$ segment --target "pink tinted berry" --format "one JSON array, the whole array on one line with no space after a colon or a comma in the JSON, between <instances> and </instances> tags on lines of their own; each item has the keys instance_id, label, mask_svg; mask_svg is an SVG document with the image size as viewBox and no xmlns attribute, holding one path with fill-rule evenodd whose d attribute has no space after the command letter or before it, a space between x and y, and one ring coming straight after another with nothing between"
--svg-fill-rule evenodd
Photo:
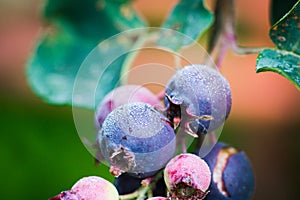
<instances>
[{"instance_id":1,"label":"pink tinted berry","mask_svg":"<svg viewBox=\"0 0 300 200\"><path fill-rule=\"evenodd\" d=\"M153 198L149 198L146 200L169 200L165 197L151 197Z\"/></svg>"},{"instance_id":2,"label":"pink tinted berry","mask_svg":"<svg viewBox=\"0 0 300 200\"><path fill-rule=\"evenodd\" d=\"M158 97L145 87L137 85L125 85L116 88L106 95L99 105L98 104L97 110L95 116L95 125L97 130L99 130L103 122L109 113L117 107L131 102L140 102L147 103L154 106L156 105L161 107L161 103Z\"/></svg>"},{"instance_id":3,"label":"pink tinted berry","mask_svg":"<svg viewBox=\"0 0 300 200\"><path fill-rule=\"evenodd\" d=\"M73 186L70 191L65 191L54 197L49 199L50 200L103 200L118 200L119 196L117 191L113 184L106 180L100 177L95 176L91 176L89 177L85 177L76 182Z\"/></svg>"},{"instance_id":4,"label":"pink tinted berry","mask_svg":"<svg viewBox=\"0 0 300 200\"><path fill-rule=\"evenodd\" d=\"M197 200L202 199L206 196L211 180L211 173L209 168L207 164L204 160L197 156L189 153L185 153L177 156L170 160L166 166L164 172L164 176L165 182L169 191L169 195L171 199L192 200Z\"/></svg>"}]
</instances>

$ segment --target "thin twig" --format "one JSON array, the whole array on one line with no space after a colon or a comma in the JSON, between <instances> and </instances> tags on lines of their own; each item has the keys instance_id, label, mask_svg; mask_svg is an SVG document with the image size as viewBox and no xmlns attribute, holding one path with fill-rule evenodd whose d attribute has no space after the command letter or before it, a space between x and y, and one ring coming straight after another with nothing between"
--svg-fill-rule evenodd
<instances>
[{"instance_id":1,"label":"thin twig","mask_svg":"<svg viewBox=\"0 0 300 200\"><path fill-rule=\"evenodd\" d=\"M212 59L206 58L206 65L214 66L213 60L215 63L217 68L219 69L223 60L228 49L231 48L235 53L243 55L248 54L257 54L261 52L265 47L242 47L237 44L237 38L235 28L236 23L235 8L235 0L216 0L215 13L215 20L209 41L208 52Z\"/></svg>"},{"instance_id":2,"label":"thin twig","mask_svg":"<svg viewBox=\"0 0 300 200\"><path fill-rule=\"evenodd\" d=\"M268 47L244 47L236 45L236 42L233 46L232 44L232 50L236 53L241 55L252 54L258 54L264 49Z\"/></svg>"},{"instance_id":3,"label":"thin twig","mask_svg":"<svg viewBox=\"0 0 300 200\"><path fill-rule=\"evenodd\" d=\"M162 170L160 170L153 178L149 184L147 185L142 186L138 189L132 193L128 194L122 195L119 196L119 200L129 200L133 199L140 200L144 200L145 197L149 197L152 196L152 190L155 185L162 175Z\"/></svg>"},{"instance_id":4,"label":"thin twig","mask_svg":"<svg viewBox=\"0 0 300 200\"><path fill-rule=\"evenodd\" d=\"M139 193L138 189L137 191L136 191L132 193L123 195L119 195L119 200L128 200L133 199L138 197Z\"/></svg>"},{"instance_id":5,"label":"thin twig","mask_svg":"<svg viewBox=\"0 0 300 200\"><path fill-rule=\"evenodd\" d=\"M219 68L228 48L232 43L236 41L234 28L235 26L234 4L234 0L216 0L215 11L215 21L212 29L211 36L209 40L208 52L213 59L213 60L216 64L216 67ZM207 64L212 64L210 59L207 59Z\"/></svg>"}]
</instances>

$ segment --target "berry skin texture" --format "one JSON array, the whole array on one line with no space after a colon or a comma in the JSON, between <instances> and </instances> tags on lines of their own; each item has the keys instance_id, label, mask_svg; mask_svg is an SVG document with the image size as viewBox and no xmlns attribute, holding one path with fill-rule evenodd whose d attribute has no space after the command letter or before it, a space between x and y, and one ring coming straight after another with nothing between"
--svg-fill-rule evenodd
<instances>
[{"instance_id":1,"label":"berry skin texture","mask_svg":"<svg viewBox=\"0 0 300 200\"><path fill-rule=\"evenodd\" d=\"M211 173L209 168L205 161L198 156L193 154L185 153L186 154L181 154L175 157L171 160L169 162L166 166L164 170L164 179L169 192L170 199L193 200L197 200L204 199L207 193L207 191L211 181Z\"/></svg>"},{"instance_id":2,"label":"berry skin texture","mask_svg":"<svg viewBox=\"0 0 300 200\"><path fill-rule=\"evenodd\" d=\"M70 191L65 191L52 198L48 199L51 200L103 200L118 200L119 196L117 190L112 183L100 177L94 176L88 176L90 177L85 177L76 182L73 186Z\"/></svg>"},{"instance_id":3,"label":"berry skin texture","mask_svg":"<svg viewBox=\"0 0 300 200\"><path fill-rule=\"evenodd\" d=\"M101 152L105 159L110 165L110 172L117 177L123 173L127 172L138 177L147 177L156 173L156 171L164 167L167 162L172 158L175 151L176 142L175 133L167 118L148 104L139 102L135 102L119 106L110 113L105 120L97 136L97 142L99 145Z\"/></svg>"},{"instance_id":4,"label":"berry skin texture","mask_svg":"<svg viewBox=\"0 0 300 200\"><path fill-rule=\"evenodd\" d=\"M175 129L180 124L185 130L185 132L195 137L212 131L222 125L229 114L231 109L231 92L229 84L225 78L217 70L205 65L189 65L177 71L169 81L166 87L165 93L166 95L164 103L167 110L167 116L174 125Z\"/></svg>"},{"instance_id":5,"label":"berry skin texture","mask_svg":"<svg viewBox=\"0 0 300 200\"><path fill-rule=\"evenodd\" d=\"M149 198L146 200L169 200L165 197L151 197L153 198Z\"/></svg>"},{"instance_id":6,"label":"berry skin texture","mask_svg":"<svg viewBox=\"0 0 300 200\"><path fill-rule=\"evenodd\" d=\"M131 102L142 102L147 103L151 105L161 106L161 103L158 97L151 92L151 91L144 87L137 85L125 85L116 88L106 95L99 105L98 106L95 115L95 126L97 131L99 130L108 114L117 107Z\"/></svg>"},{"instance_id":7,"label":"berry skin texture","mask_svg":"<svg viewBox=\"0 0 300 200\"><path fill-rule=\"evenodd\" d=\"M254 191L255 183L254 173L251 166L250 162L244 152L240 152L234 148L229 145L222 143L218 142L211 151L204 159L208 164L211 170L212 174L212 181L209 189L210 191L205 199L210 200L250 200L252 196Z\"/></svg>"}]
</instances>

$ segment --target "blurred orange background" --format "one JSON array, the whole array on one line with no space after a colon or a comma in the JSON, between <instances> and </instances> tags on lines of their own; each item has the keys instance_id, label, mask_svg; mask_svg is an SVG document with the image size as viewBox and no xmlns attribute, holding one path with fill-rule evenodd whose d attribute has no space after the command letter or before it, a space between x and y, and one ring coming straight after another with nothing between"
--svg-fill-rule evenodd
<instances>
[{"instance_id":1,"label":"blurred orange background","mask_svg":"<svg viewBox=\"0 0 300 200\"><path fill-rule=\"evenodd\" d=\"M300 177L299 166L300 152L300 121L299 117L300 111L300 93L293 84L283 77L273 72L255 73L255 64L257 55L249 55L241 56L228 51L224 60L221 71L231 84L233 104L231 113L222 133L220 140L230 143L246 152L252 162L256 175L256 191L253 199L259 200L268 199L297 199L298 181ZM15 102L11 106L18 105L18 108L27 107L31 109L40 109L57 113L61 112L59 108L52 108L33 94L27 83L24 71L26 62L31 53L44 24L40 14L44 1L32 0L23 1L11 0L1 0L0 5L0 84L1 98L4 106L10 106L9 102ZM263 46L270 47L274 46L268 36L268 31L270 27L269 18L269 1L253 0L255 1L238 0L236 5L238 23L237 30L239 43L244 46L259 47ZM171 0L160 1L156 0L149 1L145 0L138 0L133 4L149 22L150 26L158 26L168 14L177 1ZM13 122L5 127L8 129L1 130L1 135L11 135L10 148L15 148L14 138L19 136L11 126L19 126ZM59 191L49 191L44 188L46 197ZM93 159L86 151L81 156L89 157L88 161ZM12 109L17 120L21 120L16 110ZM7 165L1 172L14 168ZM9 150L0 154L14 155ZM56 172L64 176L64 171L59 172L59 166ZM45 182L55 181L52 179L44 179ZM27 129L21 134L26 134L31 129ZM21 187L16 181L14 187ZM60 108L65 112L70 112L65 108ZM13 187L5 191L13 191ZM66 117L73 117L66 113ZM80 143L77 137L75 142ZM26 118L26 113L21 116ZM6 107L7 112L11 109ZM34 173L34 170L27 173ZM208 1L209 5L213 1ZM38 187L43 189L42 185Z\"/></svg>"}]
</instances>

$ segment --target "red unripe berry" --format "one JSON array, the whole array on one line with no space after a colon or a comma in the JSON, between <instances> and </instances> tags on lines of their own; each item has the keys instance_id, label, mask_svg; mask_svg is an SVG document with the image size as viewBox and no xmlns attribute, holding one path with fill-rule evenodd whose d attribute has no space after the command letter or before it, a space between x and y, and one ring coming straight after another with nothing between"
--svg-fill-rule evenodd
<instances>
[{"instance_id":1,"label":"red unripe berry","mask_svg":"<svg viewBox=\"0 0 300 200\"><path fill-rule=\"evenodd\" d=\"M85 199L86 200L118 200L119 196L117 190L112 183L100 177L94 176L88 176L90 177L85 177L76 182L71 189L72 190L62 192L54 197L49 199L50 200L81 200Z\"/></svg>"},{"instance_id":2,"label":"red unripe berry","mask_svg":"<svg viewBox=\"0 0 300 200\"><path fill-rule=\"evenodd\" d=\"M166 166L164 172L164 176L165 182L169 191L170 197L184 200L186 199L193 200L197 200L202 199L206 196L208 187L209 187L211 180L211 173L209 168L207 164L204 160L197 156L193 154L186 153L177 156L170 160Z\"/></svg>"}]
</instances>

